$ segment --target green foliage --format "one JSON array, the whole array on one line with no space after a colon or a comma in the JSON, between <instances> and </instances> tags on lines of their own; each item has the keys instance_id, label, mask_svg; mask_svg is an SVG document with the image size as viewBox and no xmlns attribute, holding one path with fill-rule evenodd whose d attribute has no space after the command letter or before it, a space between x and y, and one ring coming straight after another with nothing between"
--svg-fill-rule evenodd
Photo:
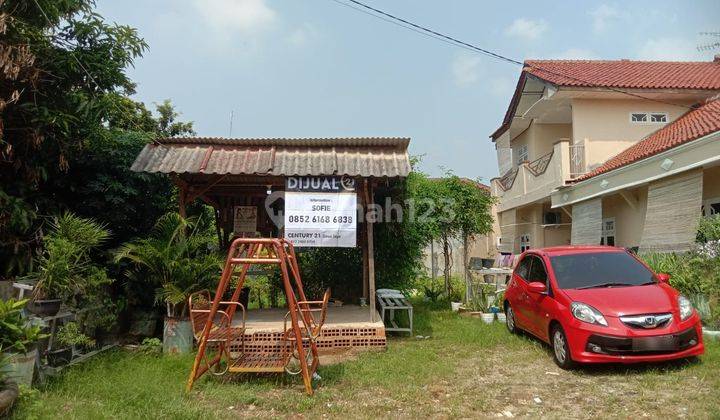
<instances>
[{"instance_id":1,"label":"green foliage","mask_svg":"<svg viewBox=\"0 0 720 420\"><path fill-rule=\"evenodd\" d=\"M0 13L3 17L3 35L0 45L3 51L3 65L0 69L0 120L2 124L0 147L4 164L0 168L0 261L3 274L9 276L25 273L30 267L30 256L40 245L42 220L36 214L57 214L61 204L47 187L47 181L62 178L72 163L84 159L88 143L107 127L109 114L124 103L119 99L134 92L134 86L125 71L147 46L132 27L107 23L93 11L94 0L0 1Z\"/></svg>"},{"instance_id":2,"label":"green foliage","mask_svg":"<svg viewBox=\"0 0 720 420\"><path fill-rule=\"evenodd\" d=\"M158 355L162 353L162 342L160 339L152 337L154 338L145 338L142 342L138 349L138 351L144 354L149 355Z\"/></svg>"},{"instance_id":3,"label":"green foliage","mask_svg":"<svg viewBox=\"0 0 720 420\"><path fill-rule=\"evenodd\" d=\"M37 271L30 274L27 278L37 281L33 293L36 298L58 298L68 302L77 296L89 296L95 294L97 290L112 282L103 269L95 265L92 259L94 253L110 237L110 232L102 225L90 219L81 218L70 213L66 213L51 221L51 230L44 240L45 250L37 259Z\"/></svg>"},{"instance_id":4,"label":"green foliage","mask_svg":"<svg viewBox=\"0 0 720 420\"><path fill-rule=\"evenodd\" d=\"M10 366L9 357L4 353L2 345L0 348L0 390L2 392L5 381L9 379Z\"/></svg>"},{"instance_id":5,"label":"green foliage","mask_svg":"<svg viewBox=\"0 0 720 420\"><path fill-rule=\"evenodd\" d=\"M478 283L474 283L472 289L472 295L468 303L469 307L472 311L488 313L496 298L494 295L496 288L494 284Z\"/></svg>"},{"instance_id":6,"label":"green foliage","mask_svg":"<svg viewBox=\"0 0 720 420\"><path fill-rule=\"evenodd\" d=\"M189 295L196 291L211 287L217 281L223 264L216 247L216 239L208 224L202 217L185 219L176 213L167 213L157 221L149 237L124 244L116 251L115 262L127 261L131 267L126 273L128 281L126 291L144 290L146 284L156 288L155 299L156 303L165 302L168 316L181 317L188 315L186 302Z\"/></svg>"},{"instance_id":7,"label":"green foliage","mask_svg":"<svg viewBox=\"0 0 720 420\"><path fill-rule=\"evenodd\" d=\"M684 254L666 254L654 253L641 255L644 261L657 273L666 273L670 275L670 284L686 296L692 301L703 317L703 321L715 328L720 327L720 257L709 258L696 251Z\"/></svg>"},{"instance_id":8,"label":"green foliage","mask_svg":"<svg viewBox=\"0 0 720 420\"><path fill-rule=\"evenodd\" d=\"M699 243L703 243L720 240L720 214L716 214L709 217L703 217L698 220L697 240Z\"/></svg>"},{"instance_id":9,"label":"green foliage","mask_svg":"<svg viewBox=\"0 0 720 420\"><path fill-rule=\"evenodd\" d=\"M139 132L110 129L97 134L87 146L84 157L72 162L65 176L48 181L45 188L54 190L54 195L63 208L68 208L78 215L84 217L91 217L112 229L113 236L106 246L114 247L131 239L144 235L151 230L155 221L162 215L169 211L173 203L173 189L170 181L166 175L134 172L129 169L142 148L155 137L152 132Z\"/></svg>"},{"instance_id":10,"label":"green foliage","mask_svg":"<svg viewBox=\"0 0 720 420\"><path fill-rule=\"evenodd\" d=\"M59 328L56 337L59 343L66 346L76 346L88 348L90 347L94 347L96 343L95 340L83 333L76 322L69 322Z\"/></svg>"},{"instance_id":11,"label":"green foliage","mask_svg":"<svg viewBox=\"0 0 720 420\"><path fill-rule=\"evenodd\" d=\"M27 324L27 320L23 318L22 311L28 300L16 300L11 298L7 300L0 299L0 347L6 352L26 352L41 338L40 327Z\"/></svg>"}]
</instances>

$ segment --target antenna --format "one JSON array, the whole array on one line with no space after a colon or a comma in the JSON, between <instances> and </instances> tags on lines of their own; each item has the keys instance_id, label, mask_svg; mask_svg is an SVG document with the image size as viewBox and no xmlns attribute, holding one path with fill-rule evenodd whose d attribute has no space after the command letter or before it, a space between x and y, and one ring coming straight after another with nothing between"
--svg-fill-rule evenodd
<instances>
[{"instance_id":1,"label":"antenna","mask_svg":"<svg viewBox=\"0 0 720 420\"><path fill-rule=\"evenodd\" d=\"M710 51L720 49L720 41L711 42L702 45L698 45L697 48L698 51ZM699 35L704 36L711 37L720 38L720 32L700 32Z\"/></svg>"},{"instance_id":2,"label":"antenna","mask_svg":"<svg viewBox=\"0 0 720 420\"><path fill-rule=\"evenodd\" d=\"M229 132L228 137L232 137L233 121L234 114L234 110L231 110L230 115L229 128Z\"/></svg>"}]
</instances>

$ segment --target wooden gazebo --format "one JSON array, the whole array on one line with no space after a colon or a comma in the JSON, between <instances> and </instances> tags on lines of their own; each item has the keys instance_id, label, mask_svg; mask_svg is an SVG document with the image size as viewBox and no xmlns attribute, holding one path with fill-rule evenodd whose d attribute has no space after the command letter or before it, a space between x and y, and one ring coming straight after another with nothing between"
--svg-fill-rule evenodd
<instances>
[{"instance_id":1,"label":"wooden gazebo","mask_svg":"<svg viewBox=\"0 0 720 420\"><path fill-rule=\"evenodd\" d=\"M179 212L184 215L185 205L199 198L215 209L219 242L226 249L234 235L234 209L238 206L255 207L257 211L257 235L264 237L279 237L284 233L276 226L266 208L268 194L284 191L288 177L349 177L355 180L358 203L366 209L373 203L373 191L376 185L407 176L411 169L408 153L409 138L364 137L360 138L312 138L294 139L278 138L256 139L238 139L199 137L161 139L145 146L132 166L133 171L168 174L179 189ZM370 321L378 321L375 306L375 279L372 223L357 224L357 243L362 249L363 294L370 306Z\"/></svg>"}]
</instances>

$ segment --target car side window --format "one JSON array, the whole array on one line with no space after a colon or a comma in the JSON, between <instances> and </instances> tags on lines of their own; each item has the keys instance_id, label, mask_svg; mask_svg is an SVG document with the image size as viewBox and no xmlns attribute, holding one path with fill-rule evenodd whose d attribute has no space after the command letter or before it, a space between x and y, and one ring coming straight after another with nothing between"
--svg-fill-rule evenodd
<instances>
[{"instance_id":1,"label":"car side window","mask_svg":"<svg viewBox=\"0 0 720 420\"><path fill-rule=\"evenodd\" d=\"M544 265L541 259L535 255L531 257L532 262L530 265L528 276L526 279L531 282L535 282L535 281L544 283L547 287L547 273L545 269Z\"/></svg>"},{"instance_id":2,"label":"car side window","mask_svg":"<svg viewBox=\"0 0 720 420\"><path fill-rule=\"evenodd\" d=\"M518 265L515 271L515 274L522 278L524 280L528 278L528 273L529 273L531 258L533 257L528 256L524 258L523 258Z\"/></svg>"}]
</instances>

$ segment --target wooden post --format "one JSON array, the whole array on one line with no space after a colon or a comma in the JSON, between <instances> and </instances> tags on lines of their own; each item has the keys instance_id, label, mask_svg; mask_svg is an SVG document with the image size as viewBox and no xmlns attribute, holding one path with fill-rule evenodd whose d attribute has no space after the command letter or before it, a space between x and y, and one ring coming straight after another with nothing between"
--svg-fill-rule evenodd
<instances>
[{"instance_id":1,"label":"wooden post","mask_svg":"<svg viewBox=\"0 0 720 420\"><path fill-rule=\"evenodd\" d=\"M367 264L368 278L368 286L370 314L370 318L371 322L375 322L376 318L375 285L374 256L373 223L372 221L367 220L366 216L367 255L368 254ZM364 209L367 216L369 208L373 205L372 183L368 183L366 178L364 182L365 188L364 187L365 200L368 206Z\"/></svg>"},{"instance_id":2,"label":"wooden post","mask_svg":"<svg viewBox=\"0 0 720 420\"><path fill-rule=\"evenodd\" d=\"M187 192L185 187L180 187L179 194L178 205L179 203L179 209L178 209L180 216L184 219L187 217L186 212L186 200Z\"/></svg>"},{"instance_id":3,"label":"wooden post","mask_svg":"<svg viewBox=\"0 0 720 420\"><path fill-rule=\"evenodd\" d=\"M369 283L368 260L367 235L365 228L365 221L363 221L362 228L360 231L360 244L362 252L362 286L363 296L369 303ZM363 187L363 191L361 195L361 205L363 210L367 210L367 205L364 185ZM364 217L364 212L359 213Z\"/></svg>"}]
</instances>

